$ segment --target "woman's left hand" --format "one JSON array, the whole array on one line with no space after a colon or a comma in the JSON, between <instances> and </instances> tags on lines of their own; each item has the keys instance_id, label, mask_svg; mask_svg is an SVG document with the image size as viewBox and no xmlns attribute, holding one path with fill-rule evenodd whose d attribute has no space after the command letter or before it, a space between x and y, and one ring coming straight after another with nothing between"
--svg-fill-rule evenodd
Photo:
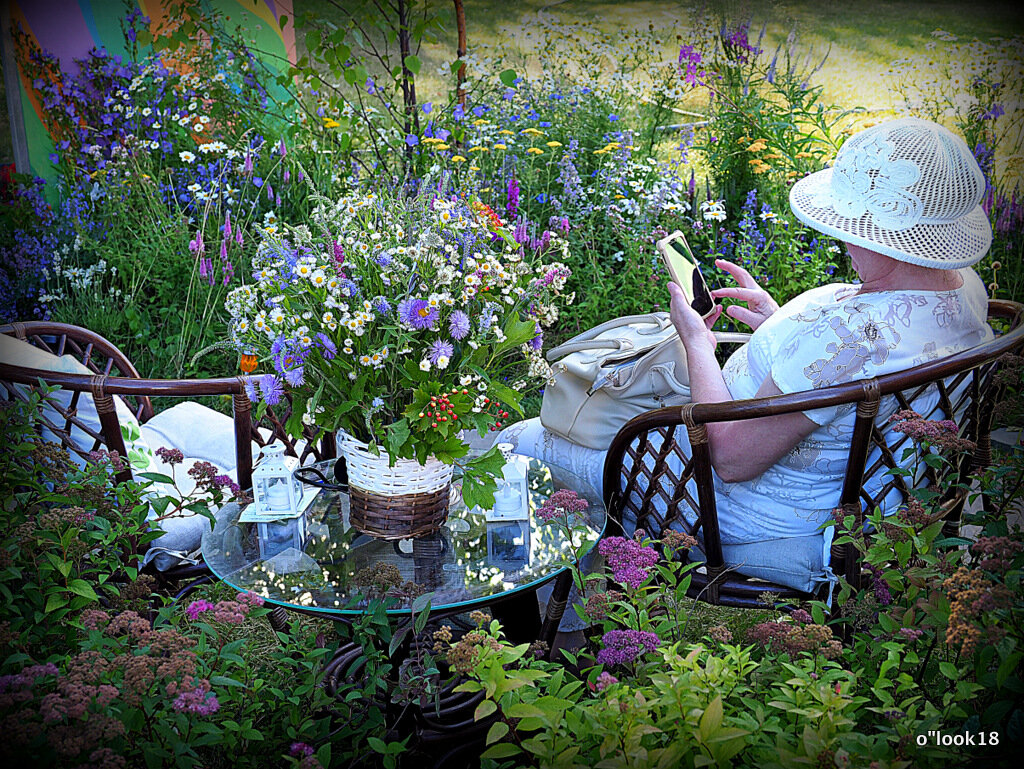
<instances>
[{"instance_id":1,"label":"woman's left hand","mask_svg":"<svg viewBox=\"0 0 1024 769\"><path fill-rule=\"evenodd\" d=\"M683 291L674 281L669 281L668 288L671 296L670 317L685 347L697 343L706 342L713 350L717 343L711 329L721 314L723 309L721 305L716 305L711 314L706 319L701 317L690 305Z\"/></svg>"}]
</instances>

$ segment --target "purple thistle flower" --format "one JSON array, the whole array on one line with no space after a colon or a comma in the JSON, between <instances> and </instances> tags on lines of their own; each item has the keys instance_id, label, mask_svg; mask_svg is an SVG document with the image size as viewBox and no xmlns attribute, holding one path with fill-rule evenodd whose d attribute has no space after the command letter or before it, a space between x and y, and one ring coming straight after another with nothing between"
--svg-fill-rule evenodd
<instances>
[{"instance_id":1,"label":"purple thistle flower","mask_svg":"<svg viewBox=\"0 0 1024 769\"><path fill-rule=\"evenodd\" d=\"M597 653L597 663L611 665L625 664L633 662L642 654L654 651L660 643L660 639L656 633L636 630L616 630L610 631L603 636L602 641L603 648Z\"/></svg>"},{"instance_id":2,"label":"purple thistle flower","mask_svg":"<svg viewBox=\"0 0 1024 769\"><path fill-rule=\"evenodd\" d=\"M259 386L263 401L270 406L277 405L280 401L283 394L283 385L280 379L274 375L270 374L266 374L259 379Z\"/></svg>"},{"instance_id":3,"label":"purple thistle flower","mask_svg":"<svg viewBox=\"0 0 1024 769\"><path fill-rule=\"evenodd\" d=\"M432 329L437 322L439 317L438 310L432 307L426 300L409 298L404 300L399 304L398 311L401 322L417 330Z\"/></svg>"},{"instance_id":4,"label":"purple thistle flower","mask_svg":"<svg viewBox=\"0 0 1024 769\"><path fill-rule=\"evenodd\" d=\"M433 365L437 365L440 358L443 356L450 359L453 353L453 348L450 343L440 340L436 340L431 346L428 353L428 359Z\"/></svg>"},{"instance_id":5,"label":"purple thistle flower","mask_svg":"<svg viewBox=\"0 0 1024 769\"><path fill-rule=\"evenodd\" d=\"M246 379L244 386L245 391L247 396L251 402L255 403L259 398L254 380L250 379Z\"/></svg>"},{"instance_id":6,"label":"purple thistle flower","mask_svg":"<svg viewBox=\"0 0 1024 769\"><path fill-rule=\"evenodd\" d=\"M470 320L467 314L461 310L456 310L451 315L449 319L449 328L451 337L456 340L462 340L469 334L471 326Z\"/></svg>"}]
</instances>

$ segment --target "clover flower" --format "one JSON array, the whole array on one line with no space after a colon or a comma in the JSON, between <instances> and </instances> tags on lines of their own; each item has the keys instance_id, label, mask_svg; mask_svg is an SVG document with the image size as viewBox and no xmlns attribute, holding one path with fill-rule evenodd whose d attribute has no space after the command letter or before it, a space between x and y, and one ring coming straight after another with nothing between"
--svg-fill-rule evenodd
<instances>
[{"instance_id":1,"label":"clover flower","mask_svg":"<svg viewBox=\"0 0 1024 769\"><path fill-rule=\"evenodd\" d=\"M656 633L645 631L616 629L605 633L601 641L603 648L598 653L596 658L598 663L611 666L632 663L643 654L654 651L660 643L660 639Z\"/></svg>"},{"instance_id":2,"label":"clover flower","mask_svg":"<svg viewBox=\"0 0 1024 769\"><path fill-rule=\"evenodd\" d=\"M633 588L638 588L648 576L649 570L658 562L658 553L654 548L642 545L638 541L621 537L608 537L600 541L598 548L601 555L603 555L615 581Z\"/></svg>"}]
</instances>

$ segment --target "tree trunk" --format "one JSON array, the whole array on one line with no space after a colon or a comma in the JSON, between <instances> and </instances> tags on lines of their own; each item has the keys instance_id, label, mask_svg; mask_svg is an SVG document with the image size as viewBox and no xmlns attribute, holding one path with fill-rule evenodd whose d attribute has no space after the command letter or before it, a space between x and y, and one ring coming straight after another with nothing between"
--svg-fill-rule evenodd
<instances>
[{"instance_id":1,"label":"tree trunk","mask_svg":"<svg viewBox=\"0 0 1024 769\"><path fill-rule=\"evenodd\" d=\"M415 131L419 135L419 123L416 109L417 105L414 74L407 67L406 60L411 52L409 25L409 5L407 0L397 0L398 22L398 33L401 61L403 102L404 106L404 117L403 128L406 136ZM407 167L411 166L412 156L412 147L406 143L406 157Z\"/></svg>"},{"instance_id":2,"label":"tree trunk","mask_svg":"<svg viewBox=\"0 0 1024 769\"><path fill-rule=\"evenodd\" d=\"M466 55L467 46L466 20L463 0L454 0L458 40L457 45L457 55L460 60ZM464 104L466 95L462 86L465 80L466 67L464 62L461 62L457 74L457 100L459 104Z\"/></svg>"}]
</instances>

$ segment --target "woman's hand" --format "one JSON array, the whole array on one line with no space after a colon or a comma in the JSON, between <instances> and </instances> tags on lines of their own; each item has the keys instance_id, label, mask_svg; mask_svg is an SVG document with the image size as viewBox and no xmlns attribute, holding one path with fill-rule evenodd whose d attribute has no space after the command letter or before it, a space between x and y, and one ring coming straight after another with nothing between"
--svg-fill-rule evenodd
<instances>
[{"instance_id":1,"label":"woman's hand","mask_svg":"<svg viewBox=\"0 0 1024 769\"><path fill-rule=\"evenodd\" d=\"M714 264L728 273L738 282L739 287L716 289L710 292L714 298L718 299L723 297L737 299L746 303L747 307L731 304L726 310L726 314L736 320L746 324L755 330L778 310L779 306L766 290L759 286L747 270L733 263L719 259Z\"/></svg>"},{"instance_id":2,"label":"woman's hand","mask_svg":"<svg viewBox=\"0 0 1024 769\"><path fill-rule=\"evenodd\" d=\"M721 314L723 307L717 304L711 314L705 320L691 307L684 293L674 280L668 283L669 292L671 296L670 317L685 347L705 341L713 351L717 343L711 329Z\"/></svg>"}]
</instances>

